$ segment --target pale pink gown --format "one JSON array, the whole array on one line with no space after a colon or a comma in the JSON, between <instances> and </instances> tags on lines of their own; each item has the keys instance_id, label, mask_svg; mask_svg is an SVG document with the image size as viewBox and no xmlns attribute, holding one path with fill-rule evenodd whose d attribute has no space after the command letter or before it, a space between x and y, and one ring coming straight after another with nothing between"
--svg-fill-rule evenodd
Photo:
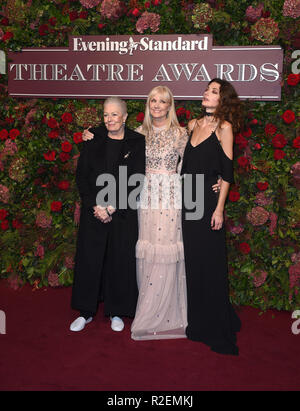
<instances>
[{"instance_id":1,"label":"pale pink gown","mask_svg":"<svg viewBox=\"0 0 300 411\"><path fill-rule=\"evenodd\" d=\"M183 153L188 137L184 129L154 128L146 137L146 183L143 189L141 205L138 212L139 220L139 237L136 247L137 269L137 279L139 291L139 295L136 313L131 329L133 340L185 338L185 329L187 325L186 284L184 258L181 225L181 212L180 203L181 197L180 178L178 173L178 162ZM171 184L169 192L163 182L163 181ZM179 181L179 185L171 181ZM137 131L141 132L140 127ZM169 204L165 202L169 200Z\"/></svg>"}]
</instances>

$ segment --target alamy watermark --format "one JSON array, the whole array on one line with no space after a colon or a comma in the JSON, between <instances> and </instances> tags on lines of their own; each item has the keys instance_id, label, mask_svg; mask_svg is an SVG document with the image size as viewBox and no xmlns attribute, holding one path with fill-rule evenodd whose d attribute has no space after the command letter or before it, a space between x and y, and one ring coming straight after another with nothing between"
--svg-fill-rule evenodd
<instances>
[{"instance_id":1,"label":"alamy watermark","mask_svg":"<svg viewBox=\"0 0 300 411\"><path fill-rule=\"evenodd\" d=\"M96 181L96 186L102 186L97 195L96 200L96 204L103 207L112 206L122 209L135 209L139 208L144 209L182 209L182 204L184 204L184 209L190 211L185 214L186 220L199 220L203 217L204 211L204 174L197 174L194 181L193 176L189 174L184 174L184 183L182 191L182 177L176 173L172 174L150 173L146 175L140 174L133 174L128 179L127 170L127 166L119 166L118 183L113 175L107 173L99 175ZM128 193L128 187L136 187Z\"/></svg>"},{"instance_id":2,"label":"alamy watermark","mask_svg":"<svg viewBox=\"0 0 300 411\"><path fill-rule=\"evenodd\" d=\"M6 315L4 311L0 310L0 334L6 334Z\"/></svg>"},{"instance_id":3,"label":"alamy watermark","mask_svg":"<svg viewBox=\"0 0 300 411\"><path fill-rule=\"evenodd\" d=\"M296 335L300 334L300 310L295 310L292 314L292 319L296 319L297 320L293 322L291 328L292 333L295 335Z\"/></svg>"}]
</instances>

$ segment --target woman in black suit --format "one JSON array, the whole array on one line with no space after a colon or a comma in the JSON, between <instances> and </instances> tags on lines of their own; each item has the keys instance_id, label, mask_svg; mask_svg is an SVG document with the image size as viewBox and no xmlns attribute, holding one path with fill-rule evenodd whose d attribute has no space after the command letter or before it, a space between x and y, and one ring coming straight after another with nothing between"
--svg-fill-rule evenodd
<instances>
[{"instance_id":1,"label":"woman in black suit","mask_svg":"<svg viewBox=\"0 0 300 411\"><path fill-rule=\"evenodd\" d=\"M125 316L134 317L138 293L136 278L135 246L138 238L138 228L136 204L138 193L137 188L130 197L130 207L127 201L124 206L124 194L128 193L127 199L135 186L128 187L128 178L139 173L141 182L145 171L145 141L144 136L125 127L127 115L126 103L119 98L111 97L104 102L104 119L105 127L99 127L89 130L98 137L84 144L79 159L76 174L76 180L82 203L75 262L74 280L72 294L72 308L79 311L80 315L70 326L71 331L80 331L90 322L96 313L99 301L104 301L104 313L112 319L111 327L115 331L122 331L124 324L121 317ZM123 204L119 200L120 188L122 192ZM108 185L104 182L110 175Z\"/></svg>"}]
</instances>

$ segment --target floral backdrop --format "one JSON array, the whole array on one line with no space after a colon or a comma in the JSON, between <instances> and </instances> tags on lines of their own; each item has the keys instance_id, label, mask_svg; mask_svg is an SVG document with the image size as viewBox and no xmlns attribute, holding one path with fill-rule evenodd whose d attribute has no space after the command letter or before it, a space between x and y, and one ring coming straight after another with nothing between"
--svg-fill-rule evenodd
<instances>
[{"instance_id":1,"label":"floral backdrop","mask_svg":"<svg viewBox=\"0 0 300 411\"><path fill-rule=\"evenodd\" d=\"M300 107L299 75L292 73L293 51L300 48L300 0L267 0L263 1L227 0L191 1L159 0L146 1L142 0L2 0L0 6L0 46L2 50L19 50L24 47L68 46L68 35L94 35L170 33L212 33L216 45L261 45L280 44L284 50L284 69L282 81L282 102L246 102L246 126L244 132L235 136L235 183L231 186L226 209L230 291L232 302L241 305L251 305L263 309L292 310L300 305L300 249L298 241L300 214L300 163L299 159L300 137L299 111ZM11 99L7 92L7 75L1 74L0 81L0 245L1 250L0 275L14 290L29 282L34 290L44 286L55 287L72 285L76 236L80 213L80 201L74 178L77 160L83 143L81 133L85 126L101 122L102 100L37 99ZM182 125L186 125L189 119L199 114L202 102L176 101L177 115ZM129 114L128 125L133 128L142 123L145 101L128 101Z\"/></svg>"}]
</instances>

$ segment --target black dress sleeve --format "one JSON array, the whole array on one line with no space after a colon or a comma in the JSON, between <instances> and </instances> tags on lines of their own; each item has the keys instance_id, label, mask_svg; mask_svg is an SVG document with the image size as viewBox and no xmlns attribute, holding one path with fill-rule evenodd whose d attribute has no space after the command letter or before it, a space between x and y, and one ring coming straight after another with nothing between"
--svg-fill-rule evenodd
<instances>
[{"instance_id":1,"label":"black dress sleeve","mask_svg":"<svg viewBox=\"0 0 300 411\"><path fill-rule=\"evenodd\" d=\"M234 182L233 161L225 154L221 146L220 147L220 173L223 180L229 183L234 183Z\"/></svg>"},{"instance_id":2,"label":"black dress sleeve","mask_svg":"<svg viewBox=\"0 0 300 411\"><path fill-rule=\"evenodd\" d=\"M90 190L89 179L88 177L90 168L89 161L89 157L88 155L90 143L86 143L88 144L84 144L81 150L77 165L76 172L76 182L83 206L88 207L92 207L96 205L95 194Z\"/></svg>"}]
</instances>

